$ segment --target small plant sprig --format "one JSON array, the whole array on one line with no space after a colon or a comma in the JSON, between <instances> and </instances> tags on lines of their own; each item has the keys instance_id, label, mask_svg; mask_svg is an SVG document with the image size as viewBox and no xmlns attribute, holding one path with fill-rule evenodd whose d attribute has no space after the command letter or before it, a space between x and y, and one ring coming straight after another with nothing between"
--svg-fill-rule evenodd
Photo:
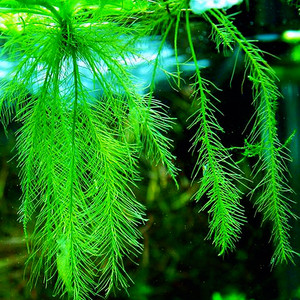
<instances>
[{"instance_id":1,"label":"small plant sprig","mask_svg":"<svg viewBox=\"0 0 300 300\"><path fill-rule=\"evenodd\" d=\"M241 226L245 221L243 209L240 203L241 193L234 183L242 180L241 172L239 168L231 158L229 153L225 147L221 143L218 133L224 131L219 124L214 114L217 109L208 98L211 94L208 88L208 84L201 76L199 68L197 66L197 59L193 44L190 26L189 13L187 10L186 15L186 21L187 33L192 56L196 69L196 81L193 96L197 102L198 109L196 110L194 120L190 126L197 126L198 128L193 140L193 148L200 147L197 151L198 156L194 172L196 177L203 171L202 177L200 181L200 187L196 195L197 202L207 193L209 199L205 205L203 205L202 210L209 208L209 213L211 217L209 221L210 230L207 238L213 238L213 242L219 251L219 255L223 255L226 252L235 248L235 244L241 233Z\"/></svg>"}]
</instances>

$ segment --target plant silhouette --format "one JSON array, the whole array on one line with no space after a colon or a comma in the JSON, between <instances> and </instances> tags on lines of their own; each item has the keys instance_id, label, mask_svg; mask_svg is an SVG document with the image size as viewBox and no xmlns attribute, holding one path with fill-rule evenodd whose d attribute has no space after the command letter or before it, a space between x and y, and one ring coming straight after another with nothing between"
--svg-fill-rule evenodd
<instances>
[{"instance_id":1,"label":"plant silhouette","mask_svg":"<svg viewBox=\"0 0 300 300\"><path fill-rule=\"evenodd\" d=\"M1 81L0 109L2 122L5 128L13 118L23 125L17 133L17 144L22 192L20 218L23 224L29 255L27 264L31 271L30 285L34 286L42 271L46 282L56 277L55 294L66 295L72 299L88 299L92 294L109 295L112 290L127 289L131 280L125 269L124 259L132 259L142 251L141 234L137 226L146 222L145 207L135 199L132 189L140 180L138 161L142 154L153 164L162 163L175 183L178 170L175 165L175 156L171 153L172 141L166 136L175 121L167 115L167 107L153 97L156 73L160 69L160 56L171 31L175 32L174 44L177 67L176 74L166 72L172 82L180 86L181 65L178 54L179 28L185 28L195 70L192 96L196 109L189 126L197 129L191 145L197 156L193 177L201 184L195 198L200 202L205 193L209 199L202 209L208 209L210 230L208 235L221 255L233 250L246 220L237 183L247 184L237 163L232 158L230 153L217 134L224 131L219 124L216 116L218 101L209 90L213 84L202 77L190 27L190 16L198 12L189 8L189 1L173 0L142 1L137 0L79 1L0 0L1 31L4 42L2 56L16 63L10 77ZM275 264L293 260L294 252L289 243L289 217L295 217L290 208L289 189L286 177L286 162L289 158L286 144L281 144L278 138L275 118L276 102L280 95L276 83L276 75L263 57L264 53L240 33L224 10L209 7L201 10L200 17L212 27L211 37L219 51L232 51L237 47L245 56L245 76L253 84L254 125L241 151L248 157L258 156L252 177L260 173L265 174L254 190L261 191L256 201L257 210L273 224L272 237L275 249L270 263ZM153 63L153 73L148 93L140 93L140 87L127 67L136 59L147 61L136 45L139 40L157 34L161 34L161 43ZM29 223L34 224L32 233L27 228Z\"/></svg>"}]
</instances>

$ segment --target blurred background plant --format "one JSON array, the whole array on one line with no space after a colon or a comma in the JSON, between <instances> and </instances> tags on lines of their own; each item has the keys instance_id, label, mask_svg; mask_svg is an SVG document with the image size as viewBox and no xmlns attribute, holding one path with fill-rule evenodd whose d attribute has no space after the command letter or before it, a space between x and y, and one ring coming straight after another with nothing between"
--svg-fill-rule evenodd
<instances>
[{"instance_id":1,"label":"blurred background plant","mask_svg":"<svg viewBox=\"0 0 300 300\"><path fill-rule=\"evenodd\" d=\"M176 299L249 300L270 299L275 300L300 299L300 269L290 264L277 266L270 272L269 258L272 254L272 245L268 244L271 230L268 226L261 227L261 219L250 202L242 200L248 221L245 226L236 251L223 257L216 256L216 251L209 241L205 240L208 230L208 215L204 212L198 213L199 207L191 200L198 188L197 182L191 182L191 176L196 157L191 157L188 153L193 132L187 131L185 122L192 112L190 96L192 92L188 78L190 74L187 68L185 75L186 81L178 91L171 90L163 77L156 85L155 96L170 107L170 115L178 120L171 135L174 142L174 152L177 157L177 164L181 171L178 178L180 190L172 183L163 166L149 166L145 159L141 165L143 180L135 192L137 199L147 207L148 221L140 230L144 238L144 251L138 262L139 268L129 261L127 267L135 283L129 290L131 298L139 300L154 299ZM296 128L296 133L289 145L293 159L290 165L295 202L300 192L300 160L299 147L300 113L299 100L300 62L299 15L296 9L279 0L266 1L257 0L242 3L240 14L236 16L235 24L248 39L258 39L260 48L280 58L268 58L269 63L275 70L280 80L279 87L285 99L279 102L278 115L278 126L281 139L285 141ZM0 174L0 299L53 299L51 285L45 290L42 277L38 286L30 292L26 291L27 272L23 277L24 262L26 258L26 248L21 227L17 220L20 194L14 148L15 143L14 134L19 125L13 122L8 128L8 138L1 131L0 140L1 167ZM216 53L215 46L207 39L211 31L201 18L196 17L191 20L192 33L197 47L198 57L203 60L205 77L215 83L223 92L215 91L215 95L222 100L219 108L225 116L219 119L226 132L222 140L227 147L244 143L242 133L245 127L245 120L249 120L254 112L251 103L252 92L250 84L244 84L242 96L240 92L243 79L243 69L237 62L235 76L231 82L232 69L236 60L242 59L236 54L228 57ZM300 225L296 223L292 224L291 242L295 250L300 250ZM189 55L190 48L186 43L186 32L182 29L179 36L183 40L178 42L180 55ZM251 159L243 161L242 171L250 173ZM170 59L164 67L172 69L174 60ZM300 215L300 207L298 203L293 207L296 214ZM121 293L115 295L115 299L127 299ZM144 46L148 48L146 39ZM2 66L0 73L5 71Z\"/></svg>"}]
</instances>

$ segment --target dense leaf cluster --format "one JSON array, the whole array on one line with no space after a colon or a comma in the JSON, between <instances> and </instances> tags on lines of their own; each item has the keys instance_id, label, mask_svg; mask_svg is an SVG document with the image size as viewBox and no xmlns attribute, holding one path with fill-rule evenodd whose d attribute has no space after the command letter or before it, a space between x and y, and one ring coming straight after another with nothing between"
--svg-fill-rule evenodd
<instances>
[{"instance_id":1,"label":"dense leaf cluster","mask_svg":"<svg viewBox=\"0 0 300 300\"><path fill-rule=\"evenodd\" d=\"M127 289L131 280L125 269L124 259L134 257L142 251L141 236L138 226L146 221L145 208L135 199L132 189L140 180L138 160L143 155L153 164L163 163L169 175L175 182L178 171L174 164L175 158L170 150L172 142L167 135L174 121L168 116L166 107L153 97L156 74L162 49L173 28L175 33L174 45L177 64L177 74L167 74L180 86L181 65L179 61L177 45L180 26L185 28L195 70L192 87L192 96L196 109L189 126L197 129L191 145L198 158L194 170L194 178L199 181L199 189L194 198L199 202L205 193L209 199L201 209L209 209L209 235L221 255L234 249L245 220L243 207L240 202L242 193L236 183L246 184L242 173L218 135L224 131L217 121L218 103L210 91L211 83L202 78L190 26L189 2L176 0L141 1L137 0L109 1L40 1L2 0L0 4L1 28L5 42L2 55L17 63L10 78L1 82L0 110L2 123L6 126L13 118L22 123L17 142L21 182L23 194L20 212L29 251L28 265L31 269L31 283L34 285L42 269L46 283L56 277L56 294L67 295L73 299L82 299L104 292L106 296L114 289ZM259 157L253 175L263 172L264 176L255 189L262 191L256 202L258 210L264 214L264 219L273 222L272 236L275 248L272 264L293 259L294 252L289 243L289 217L295 215L290 211L285 161L289 159L286 147L278 140L275 116L276 101L280 94L275 84L276 76L263 57L263 52L241 34L224 11L212 9L200 15L212 28L211 38L219 49L230 51L237 47L244 53L246 75L253 85L253 103L256 111L254 125L243 150L250 156ZM135 46L139 39L158 32L162 35L161 44L153 64L154 70L148 93L142 94L128 68L137 58L146 60ZM29 233L27 227L29 222L34 222L34 231ZM87 84L86 78L92 79L92 86Z\"/></svg>"}]
</instances>

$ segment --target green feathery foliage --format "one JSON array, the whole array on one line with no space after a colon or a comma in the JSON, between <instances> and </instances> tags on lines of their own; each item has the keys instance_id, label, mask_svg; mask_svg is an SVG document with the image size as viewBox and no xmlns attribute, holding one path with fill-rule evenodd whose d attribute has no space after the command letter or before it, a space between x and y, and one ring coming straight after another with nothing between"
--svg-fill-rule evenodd
<instances>
[{"instance_id":1,"label":"green feathery foliage","mask_svg":"<svg viewBox=\"0 0 300 300\"><path fill-rule=\"evenodd\" d=\"M288 185L286 176L288 172L285 162L290 160L287 148L280 143L277 132L275 113L276 111L276 100L281 96L275 83L276 77L274 72L263 57L263 51L259 49L250 41L246 40L233 24L230 18L225 18L223 13L217 10L212 10L208 13L217 20L217 26L212 20L207 13L204 18L209 21L212 26L212 39L215 40L218 49L222 46L232 50L236 43L244 53L245 57L245 68L248 75L248 79L253 83L253 103L256 110L255 117L255 121L248 139L250 141L245 147L248 151L248 156L258 155L259 159L253 171L255 177L263 173L263 177L252 192L252 195L256 190L261 189L256 200L256 204L258 211L263 213L264 217L263 221L268 220L273 223L272 236L275 248L271 263L274 264L289 260L293 261L293 256L295 253L291 247L289 241L289 231L290 227L288 221L290 217L296 217L292 212L290 208L290 200L289 195L292 191ZM254 149L255 153L250 149Z\"/></svg>"},{"instance_id":2,"label":"green feathery foliage","mask_svg":"<svg viewBox=\"0 0 300 300\"><path fill-rule=\"evenodd\" d=\"M200 181L200 187L196 195L196 200L199 201L206 192L209 199L202 209L209 208L209 212L211 216L209 223L210 227L208 238L213 238L213 242L220 251L219 255L234 249L235 243L240 236L241 232L241 226L245 219L242 206L240 204L241 193L233 183L242 180L241 173L238 167L231 158L227 150L222 144L218 135L223 131L216 118L215 113L219 111L214 104L208 98L211 94L208 88L209 83L201 78L199 67L197 67L197 59L192 40L189 18L189 12L186 12L186 20L187 32L192 55L196 69L196 81L193 96L197 102L197 108L194 119L190 127L197 125L198 128L193 140L193 148L199 147L198 151L198 156L195 168L195 177L203 171L202 177Z\"/></svg>"},{"instance_id":3,"label":"green feathery foliage","mask_svg":"<svg viewBox=\"0 0 300 300\"><path fill-rule=\"evenodd\" d=\"M28 264L31 269L31 283L34 285L43 267L45 283L58 273L55 289L57 294L68 294L71 299L85 299L96 289L107 294L114 289L127 288L130 280L124 265L124 258L134 256L142 250L140 242L141 234L137 226L145 221L144 207L135 200L131 188L139 179L136 159L143 152L152 163L162 162L175 180L176 170L173 164L174 157L169 151L171 141L163 135L172 127L172 121L161 109L161 104L155 100L151 102L137 93L132 81L122 62L135 53L134 44L141 29L129 19L128 13L135 4L129 0L123 5L115 1L83 4L76 1L58 1L52 3L45 1L1 1L1 13L7 17L16 12L27 14L7 21L7 40L2 53L18 63L10 80L1 84L1 105L2 122L6 125L15 113L15 119L22 123L17 142L21 182L23 193L20 213L30 254ZM95 90L88 90L84 84L84 70L88 70L90 78L94 78ZM97 91L96 85L103 89L103 97L99 100L92 95ZM34 229L31 234L27 232L27 224L34 219ZM103 75L103 70L110 70L109 79ZM33 94L29 94L28 87L33 87ZM100 282L95 281L100 271ZM98 5L91 9L90 4Z\"/></svg>"},{"instance_id":4,"label":"green feathery foliage","mask_svg":"<svg viewBox=\"0 0 300 300\"><path fill-rule=\"evenodd\" d=\"M139 181L138 159L143 155L153 164L162 163L175 183L178 170L174 164L175 157L170 151L173 142L166 136L175 121L167 115L167 107L154 98L155 80L164 46L174 29L174 44L177 74L165 73L172 84L181 85L181 64L178 49L180 27L185 27L195 71L192 81L194 113L189 128L196 128L191 148L198 154L193 176L199 183L199 189L195 195L196 201L201 201L206 194L207 200L200 210L209 209L209 236L221 255L233 250L241 234L241 228L246 221L241 203L242 193L236 185L244 184L243 174L219 136L224 132L217 119L218 101L209 89L215 85L202 77L191 31L189 1L173 0L120 0L96 1L0 0L1 38L5 41L1 56L16 63L10 78L0 83L0 119L5 127L13 119L22 124L16 136L22 191L22 202L20 213L29 253L27 265L31 271L30 284L34 287L43 270L45 284L55 279L55 295L67 295L71 299L89 299L94 294L108 296L112 290L127 289L131 281L125 267L127 258L131 259L142 252L141 234L137 226L146 222L145 207L135 199L132 189ZM289 158L286 146L281 144L278 138L275 115L277 99L281 96L276 85L276 76L263 57L264 53L242 35L223 11L212 9L200 15L212 28L212 40L216 42L218 50L232 51L237 45L244 54L246 74L253 85L253 103L256 111L254 125L243 149L247 156L259 156L253 171L255 177L264 176L252 192L258 211L263 213L264 219L273 223L272 236L275 248L271 263L276 264L293 259L294 252L289 243L289 217L294 216L290 207L286 162ZM153 73L148 93L141 94L133 76L126 67L136 58L145 59L135 45L140 39L158 33L162 35L161 41L153 66ZM92 88L85 83L88 77L92 82Z\"/></svg>"}]
</instances>

